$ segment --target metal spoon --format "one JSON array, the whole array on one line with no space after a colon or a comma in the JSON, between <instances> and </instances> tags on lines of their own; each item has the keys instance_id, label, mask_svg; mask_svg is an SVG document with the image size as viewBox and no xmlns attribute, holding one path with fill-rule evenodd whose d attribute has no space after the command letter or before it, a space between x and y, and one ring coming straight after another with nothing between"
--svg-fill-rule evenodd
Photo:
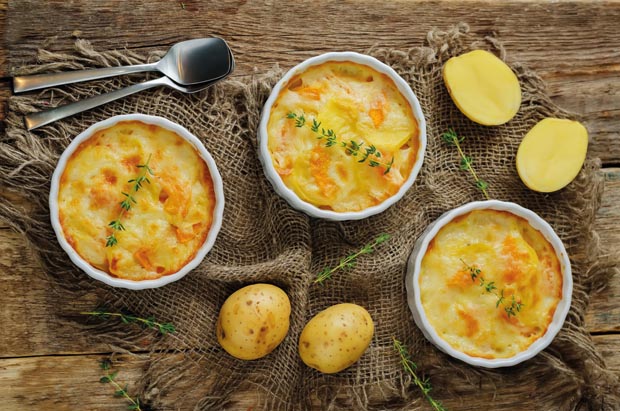
<instances>
[{"instance_id":1,"label":"metal spoon","mask_svg":"<svg viewBox=\"0 0 620 411\"><path fill-rule=\"evenodd\" d=\"M184 41L173 45L162 59L155 63L127 66L34 75L17 77L13 77L13 89L15 93L24 92L54 86L104 78L130 73L150 71L159 71L177 83L183 85L190 85L218 78L228 74L232 65L230 48L222 38L203 38Z\"/></svg>"},{"instance_id":2,"label":"metal spoon","mask_svg":"<svg viewBox=\"0 0 620 411\"><path fill-rule=\"evenodd\" d=\"M99 95L83 100L58 107L45 111L35 113L24 116L24 121L28 130L32 130L39 127L101 105L153 87L164 86L169 87L184 93L196 93L224 79L233 71L235 66L233 55L229 52L230 69L226 74L215 79L209 79L204 82L186 86L179 85L166 76L134 85L107 93Z\"/></svg>"}]
</instances>

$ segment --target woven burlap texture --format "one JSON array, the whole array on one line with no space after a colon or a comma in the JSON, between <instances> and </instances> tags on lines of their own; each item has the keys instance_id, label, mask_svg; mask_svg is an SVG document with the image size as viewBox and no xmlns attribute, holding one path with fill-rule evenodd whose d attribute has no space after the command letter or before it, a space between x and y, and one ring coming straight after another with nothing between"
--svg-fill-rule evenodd
<instances>
[{"instance_id":1,"label":"woven burlap texture","mask_svg":"<svg viewBox=\"0 0 620 411\"><path fill-rule=\"evenodd\" d=\"M9 197L0 197L0 217L24 235L42 260L45 276L54 286L47 297L57 316L58 333L81 333L97 344L107 343L116 351L143 351L145 338L151 354L142 356L144 375L131 390L154 409L204 410L235 409L236 401L256 398L253 409L304 410L312 407L331 410L428 409L422 395L404 372L392 344L393 335L408 346L420 372L431 379L434 397L453 409L469 409L468 397L497 410L526 396L536 396L541 410L619 409L619 378L607 369L584 326L584 314L592 291L604 287L617 269L618 256L601 253L593 226L603 187L598 160L589 158L576 180L558 193L542 194L530 191L519 181L514 160L520 140L536 122L547 116L572 117L551 102L540 79L530 70L507 60L519 78L524 98L517 116L504 126L486 127L472 123L455 108L441 79L441 66L449 58L472 49L487 49L505 60L505 51L496 39L472 36L466 24L460 24L446 31L430 31L423 47L406 50L372 49L368 52L396 70L415 91L427 120L428 145L424 163L416 182L403 199L383 213L365 220L336 223L311 218L293 209L276 195L265 178L257 156L257 127L264 102L283 71L276 67L267 73L229 79L199 94L185 95L165 89L150 90L28 133L23 127L22 115L143 81L140 75L62 87L39 93L10 97L6 132L0 140L0 183L3 190L14 192L30 206L24 209L12 203ZM58 244L49 222L48 200L50 179L59 157L72 138L97 121L129 112L159 115L182 125L195 134L212 154L223 177L226 202L223 225L214 247L200 266L182 280L157 290L135 291L111 288L89 278L74 266ZM466 138L462 148L473 157L476 170L489 184L489 194L496 199L515 202L538 213L551 224L565 244L572 263L575 285L572 306L564 327L549 348L531 360L510 369L488 370L472 367L444 355L426 341L413 322L406 300L404 281L406 261L419 234L443 212L468 202L483 199L468 174L460 170L456 150L442 143L439 135L450 127ZM286 291L292 303L290 330L282 344L267 357L250 362L234 359L218 346L214 328L221 303L236 289L257 282L273 283ZM324 375L303 365L297 353L297 341L303 327L312 316L332 304L350 302L366 307L375 321L375 334L369 349L355 365L335 375ZM86 40L76 40L74 54L60 54L39 50L39 64L14 69L16 75L157 61L164 52L142 56L128 50L96 52ZM175 323L177 333L158 338L153 331L111 321L98 321L77 314L98 303ZM360 258L356 268L338 273L322 286L311 284L316 273L385 232L393 236L372 255ZM161 350L174 351L177 355L158 355Z\"/></svg>"}]
</instances>

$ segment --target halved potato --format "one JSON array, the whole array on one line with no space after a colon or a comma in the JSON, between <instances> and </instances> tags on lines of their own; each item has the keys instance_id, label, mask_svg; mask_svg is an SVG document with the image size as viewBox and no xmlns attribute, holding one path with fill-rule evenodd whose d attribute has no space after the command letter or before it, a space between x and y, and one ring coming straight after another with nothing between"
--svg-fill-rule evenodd
<instances>
[{"instance_id":1,"label":"halved potato","mask_svg":"<svg viewBox=\"0 0 620 411\"><path fill-rule=\"evenodd\" d=\"M484 125L501 125L512 119L518 111L521 103L521 91L518 79L511 69L501 60L489 52L482 50L475 50L447 60L443 68L443 79L452 99L461 112L474 122Z\"/></svg>"},{"instance_id":2,"label":"halved potato","mask_svg":"<svg viewBox=\"0 0 620 411\"><path fill-rule=\"evenodd\" d=\"M546 118L536 124L527 134L522 141L517 152L516 165L519 176L527 187L538 192L551 192L559 190L569 184L578 174L585 160L588 144L588 133L584 126L579 122L566 119Z\"/></svg>"}]
</instances>

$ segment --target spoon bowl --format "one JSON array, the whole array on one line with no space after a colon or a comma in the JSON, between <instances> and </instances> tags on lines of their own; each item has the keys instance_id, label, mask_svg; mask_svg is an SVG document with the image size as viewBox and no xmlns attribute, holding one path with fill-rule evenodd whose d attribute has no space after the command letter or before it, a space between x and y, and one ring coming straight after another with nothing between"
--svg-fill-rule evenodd
<instances>
[{"instance_id":1,"label":"spoon bowl","mask_svg":"<svg viewBox=\"0 0 620 411\"><path fill-rule=\"evenodd\" d=\"M228 59L231 63L228 71L223 75L219 77L190 85L180 85L169 78L165 76L155 79L103 94L48 110L27 115L24 118L24 122L27 129L31 130L78 113L84 111L147 89L160 86L165 86L181 92L190 94L201 91L227 77L234 69L234 59L230 50Z\"/></svg>"},{"instance_id":2,"label":"spoon bowl","mask_svg":"<svg viewBox=\"0 0 620 411\"><path fill-rule=\"evenodd\" d=\"M167 76L177 83L183 85L190 85L212 80L226 76L234 66L234 61L230 49L225 41L220 38L200 38L181 42L173 45L162 59L155 63L126 66L43 74L15 77L13 79L13 92L18 93L66 84L105 78L132 73L152 71L158 71Z\"/></svg>"},{"instance_id":3,"label":"spoon bowl","mask_svg":"<svg viewBox=\"0 0 620 411\"><path fill-rule=\"evenodd\" d=\"M172 46L168 52L160 61L155 64L156 69L180 85L190 85L205 82L205 79L214 80L222 77L226 75L230 72L233 65L232 54L228 46L224 40L220 38L203 38L185 41Z\"/></svg>"}]
</instances>

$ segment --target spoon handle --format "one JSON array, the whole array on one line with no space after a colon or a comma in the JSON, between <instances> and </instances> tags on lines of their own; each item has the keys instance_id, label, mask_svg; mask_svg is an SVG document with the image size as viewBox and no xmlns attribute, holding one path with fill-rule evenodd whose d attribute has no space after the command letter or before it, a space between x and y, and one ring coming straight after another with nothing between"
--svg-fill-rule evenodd
<instances>
[{"instance_id":1,"label":"spoon handle","mask_svg":"<svg viewBox=\"0 0 620 411\"><path fill-rule=\"evenodd\" d=\"M92 97L87 99L57 107L52 109L31 114L24 116L24 121L28 131L53 122L93 108L144 90L155 87L169 84L169 80L165 77L161 77L156 79L132 85L128 87Z\"/></svg>"},{"instance_id":2,"label":"spoon handle","mask_svg":"<svg viewBox=\"0 0 620 411\"><path fill-rule=\"evenodd\" d=\"M128 66L102 68L98 69L82 70L54 73L39 74L27 76L19 76L13 78L13 89L15 93L19 93L49 87L91 80L99 79L136 72L153 71L157 70L155 62L150 64L144 64Z\"/></svg>"}]
</instances>

